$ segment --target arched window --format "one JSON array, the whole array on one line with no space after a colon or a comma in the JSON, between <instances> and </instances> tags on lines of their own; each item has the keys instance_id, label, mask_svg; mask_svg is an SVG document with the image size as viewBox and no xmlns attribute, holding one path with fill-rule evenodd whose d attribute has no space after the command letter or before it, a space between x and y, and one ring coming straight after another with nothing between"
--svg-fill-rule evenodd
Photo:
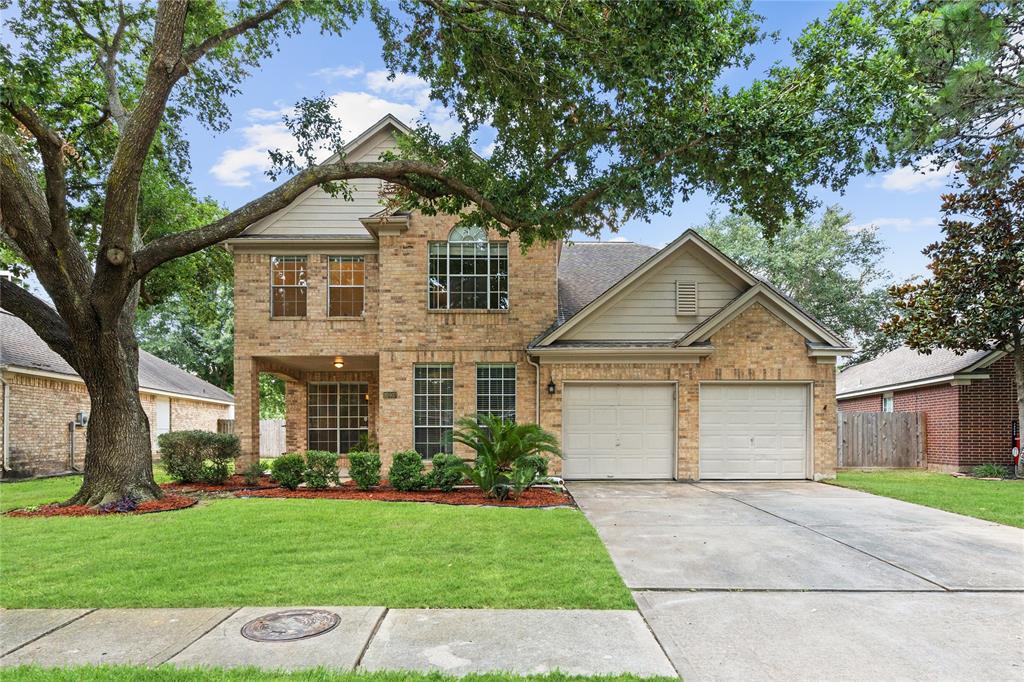
<instances>
[{"instance_id":1,"label":"arched window","mask_svg":"<svg viewBox=\"0 0 1024 682\"><path fill-rule=\"evenodd\" d=\"M503 241L488 241L486 231L480 226L459 226L452 230L447 241L429 242L428 284L428 305L430 309L504 310L509 308L508 293L508 244Z\"/></svg>"}]
</instances>

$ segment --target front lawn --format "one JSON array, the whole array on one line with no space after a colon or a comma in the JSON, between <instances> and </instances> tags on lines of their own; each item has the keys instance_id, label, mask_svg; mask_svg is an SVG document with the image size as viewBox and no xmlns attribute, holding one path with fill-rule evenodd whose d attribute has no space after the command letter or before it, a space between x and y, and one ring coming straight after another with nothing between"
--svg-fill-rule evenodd
<instances>
[{"instance_id":1,"label":"front lawn","mask_svg":"<svg viewBox=\"0 0 1024 682\"><path fill-rule=\"evenodd\" d=\"M958 477L936 472L920 471L895 470L891 471L841 471L833 484L1000 523L1024 528L1024 481L1016 480L993 481Z\"/></svg>"},{"instance_id":2,"label":"front lawn","mask_svg":"<svg viewBox=\"0 0 1024 682\"><path fill-rule=\"evenodd\" d=\"M247 605L376 605L395 607L536 608L633 608L634 604L600 540L581 512L573 509L516 509L404 503L291 499L215 499L182 511L126 516L27 518L0 517L4 554L0 574L0 606L11 608L83 607L135 607ZM75 486L70 479L51 479L0 486L4 507L49 502L67 497Z\"/></svg>"},{"instance_id":3,"label":"front lawn","mask_svg":"<svg viewBox=\"0 0 1024 682\"><path fill-rule=\"evenodd\" d=\"M671 678L642 678L632 675L616 675L587 677L553 673L538 675L521 676L505 673L474 674L458 677L436 673L426 674L414 672L340 672L317 669L289 673L260 671L256 669L180 669L168 666L149 668L138 666L90 666L54 670L36 667L18 667L6 669L3 674L4 682L126 682L140 680L147 682L182 682L201 679L207 682L268 682L272 681L295 682L638 682L642 680L668 682Z\"/></svg>"}]
</instances>

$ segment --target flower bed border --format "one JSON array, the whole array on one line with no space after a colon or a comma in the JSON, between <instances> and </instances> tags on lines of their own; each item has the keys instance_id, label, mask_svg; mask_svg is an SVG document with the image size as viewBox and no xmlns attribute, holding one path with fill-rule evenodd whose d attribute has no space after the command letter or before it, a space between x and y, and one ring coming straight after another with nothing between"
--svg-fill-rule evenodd
<instances>
[{"instance_id":1,"label":"flower bed border","mask_svg":"<svg viewBox=\"0 0 1024 682\"><path fill-rule=\"evenodd\" d=\"M533 488L516 499L499 500L487 497L476 487L458 487L449 493L434 489L413 491L399 491L384 483L369 490L361 490L351 483L345 483L340 486L319 490L300 488L293 491L279 487L236 491L234 496L248 498L317 499L364 501L403 502L445 504L455 506L488 506L510 508L537 508L576 507L573 498L567 493L561 493L545 488Z\"/></svg>"},{"instance_id":2,"label":"flower bed border","mask_svg":"<svg viewBox=\"0 0 1024 682\"><path fill-rule=\"evenodd\" d=\"M160 500L151 500L141 503L135 510L127 512L103 512L95 508L84 505L77 505L61 506L57 503L46 504L33 508L22 508L9 510L3 515L18 518L86 517L98 516L109 517L148 514L176 511L193 507L199 502L197 498L180 495L168 495ZM167 506L169 502L173 506Z\"/></svg>"}]
</instances>

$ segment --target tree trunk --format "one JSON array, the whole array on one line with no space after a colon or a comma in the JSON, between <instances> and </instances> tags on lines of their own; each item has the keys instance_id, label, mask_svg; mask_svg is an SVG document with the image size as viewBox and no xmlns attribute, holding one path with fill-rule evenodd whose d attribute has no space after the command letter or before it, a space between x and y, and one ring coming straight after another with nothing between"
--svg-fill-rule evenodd
<instances>
[{"instance_id":1,"label":"tree trunk","mask_svg":"<svg viewBox=\"0 0 1024 682\"><path fill-rule=\"evenodd\" d=\"M82 504L92 506L118 500L129 495L140 501L162 497L162 493L153 476L149 420L140 402L138 391L138 350L131 327L100 333L98 342L85 357L81 373L90 395L91 409L86 435L87 439L83 483L79 491L65 504Z\"/></svg>"}]
</instances>

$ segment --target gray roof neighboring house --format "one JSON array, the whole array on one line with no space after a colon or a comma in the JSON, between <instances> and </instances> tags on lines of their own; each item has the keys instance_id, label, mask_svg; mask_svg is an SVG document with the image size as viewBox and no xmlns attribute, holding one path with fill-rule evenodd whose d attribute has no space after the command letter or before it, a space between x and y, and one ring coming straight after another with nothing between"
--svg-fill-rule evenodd
<instances>
[{"instance_id":1,"label":"gray roof neighboring house","mask_svg":"<svg viewBox=\"0 0 1024 682\"><path fill-rule=\"evenodd\" d=\"M64 375L77 379L77 373L56 353L23 321L7 311L0 310L0 367L9 367L14 371L20 369ZM175 394L196 399L226 403L235 402L231 394L145 351L139 350L139 389Z\"/></svg>"},{"instance_id":2,"label":"gray roof neighboring house","mask_svg":"<svg viewBox=\"0 0 1024 682\"><path fill-rule=\"evenodd\" d=\"M657 248L631 242L571 242L563 245L558 268L558 325L563 323L658 252Z\"/></svg>"},{"instance_id":3,"label":"gray roof neighboring house","mask_svg":"<svg viewBox=\"0 0 1024 682\"><path fill-rule=\"evenodd\" d=\"M872 360L842 370L837 376L836 391L839 398L860 394L869 394L908 384L926 383L930 380L939 380L959 374L966 374L985 366L1002 354L1000 351L972 351L959 355L948 349L937 349L926 355L904 345Z\"/></svg>"}]
</instances>

